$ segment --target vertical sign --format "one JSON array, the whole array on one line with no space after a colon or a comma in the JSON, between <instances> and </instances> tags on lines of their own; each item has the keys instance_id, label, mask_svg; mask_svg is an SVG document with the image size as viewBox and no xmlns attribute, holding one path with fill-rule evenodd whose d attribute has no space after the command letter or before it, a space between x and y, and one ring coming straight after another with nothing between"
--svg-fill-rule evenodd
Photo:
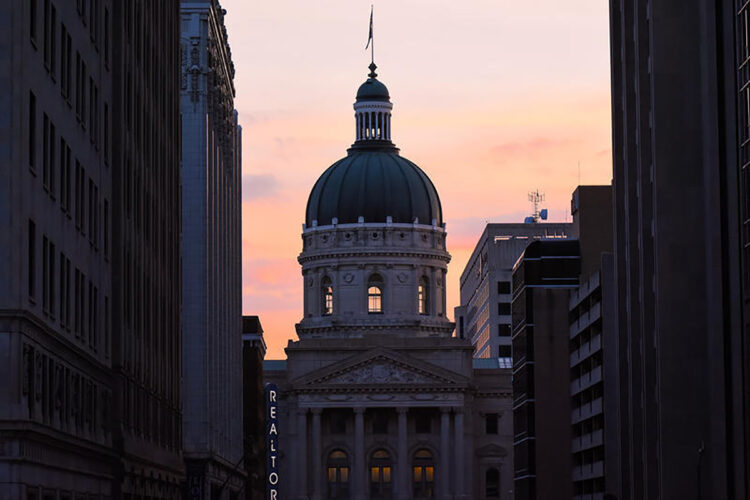
<instances>
[{"instance_id":1,"label":"vertical sign","mask_svg":"<svg viewBox=\"0 0 750 500\"><path fill-rule=\"evenodd\" d=\"M267 477L267 500L279 500L278 493L279 478L278 471L278 422L277 418L278 406L278 391L275 384L269 383L265 385L266 407L266 423Z\"/></svg>"}]
</instances>

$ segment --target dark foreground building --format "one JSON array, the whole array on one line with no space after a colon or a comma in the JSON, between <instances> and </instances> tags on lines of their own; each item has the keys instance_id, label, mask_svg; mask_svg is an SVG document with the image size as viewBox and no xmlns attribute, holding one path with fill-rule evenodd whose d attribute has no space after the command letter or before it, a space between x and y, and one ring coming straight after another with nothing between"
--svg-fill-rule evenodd
<instances>
[{"instance_id":1,"label":"dark foreground building","mask_svg":"<svg viewBox=\"0 0 750 500\"><path fill-rule=\"evenodd\" d=\"M111 84L112 40L108 28L113 10L112 1L98 1L96 10L77 8L76 2L15 0L0 3L0 158L0 498L38 500L56 498L67 500L84 495L108 498L114 494L113 476L117 468L117 456L113 449L118 433L111 428L112 405L116 397L111 373L119 352L109 324L113 301L111 225L109 221L113 199L110 124L113 95Z\"/></svg>"},{"instance_id":2,"label":"dark foreground building","mask_svg":"<svg viewBox=\"0 0 750 500\"><path fill-rule=\"evenodd\" d=\"M174 498L181 495L180 281L179 9L179 2L13 0L0 5L0 93L0 112L5 118L0 130L0 360L0 497L34 500L86 498Z\"/></svg>"},{"instance_id":3,"label":"dark foreground building","mask_svg":"<svg viewBox=\"0 0 750 500\"><path fill-rule=\"evenodd\" d=\"M609 426L619 443L622 479L617 498L630 499L653 498L748 498L748 470L750 346L750 219L748 162L750 158L749 75L750 31L747 2L614 0L610 1L615 229L615 253L619 349L619 426Z\"/></svg>"},{"instance_id":4,"label":"dark foreground building","mask_svg":"<svg viewBox=\"0 0 750 500\"><path fill-rule=\"evenodd\" d=\"M266 346L263 335L263 330L259 316L242 316L243 326L242 330L243 382L243 417L244 445L243 468L246 474L246 480L244 492L247 500L263 498L265 494L265 480L266 458L265 439L266 413L264 393L263 362L266 351Z\"/></svg>"},{"instance_id":5,"label":"dark foreground building","mask_svg":"<svg viewBox=\"0 0 750 500\"><path fill-rule=\"evenodd\" d=\"M515 500L550 499L567 499L572 497L571 464L571 428L570 367L568 317L569 291L578 287L580 270L579 244L578 240L537 240L529 244L514 266L512 287L513 373L514 494Z\"/></svg>"}]
</instances>

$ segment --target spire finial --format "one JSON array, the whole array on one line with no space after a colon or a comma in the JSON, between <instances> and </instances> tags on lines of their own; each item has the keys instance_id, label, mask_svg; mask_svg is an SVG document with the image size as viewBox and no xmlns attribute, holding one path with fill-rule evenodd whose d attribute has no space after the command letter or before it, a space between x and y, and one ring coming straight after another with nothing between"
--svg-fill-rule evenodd
<instances>
[{"instance_id":1,"label":"spire finial","mask_svg":"<svg viewBox=\"0 0 750 500\"><path fill-rule=\"evenodd\" d=\"M372 4L371 7L371 12L369 26L369 30L368 41L365 50L369 47L371 48L371 70L374 65L374 49L373 26L373 13L374 9Z\"/></svg>"},{"instance_id":2,"label":"spire finial","mask_svg":"<svg viewBox=\"0 0 750 500\"><path fill-rule=\"evenodd\" d=\"M377 69L377 65L373 62L368 66L371 72L367 75L371 78L374 79L377 77L377 73L374 71Z\"/></svg>"}]
</instances>

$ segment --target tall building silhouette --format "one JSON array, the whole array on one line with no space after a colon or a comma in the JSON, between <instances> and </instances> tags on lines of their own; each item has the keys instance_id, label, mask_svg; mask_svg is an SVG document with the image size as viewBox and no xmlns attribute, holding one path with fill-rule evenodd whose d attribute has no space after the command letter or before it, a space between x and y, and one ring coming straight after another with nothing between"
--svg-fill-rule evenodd
<instances>
[{"instance_id":1,"label":"tall building silhouette","mask_svg":"<svg viewBox=\"0 0 750 500\"><path fill-rule=\"evenodd\" d=\"M183 445L189 499L205 499L238 494L244 484L245 468L243 464L243 374L241 232L241 134L234 105L234 70L224 22L224 11L218 2L195 2L183 1L181 5L181 47L182 185L182 231Z\"/></svg>"},{"instance_id":2,"label":"tall building silhouette","mask_svg":"<svg viewBox=\"0 0 750 500\"><path fill-rule=\"evenodd\" d=\"M180 37L179 0L158 2L117 1L112 3L112 100L112 277L115 286L112 293L113 381L116 393L113 403L113 429L116 451L121 457L115 496L125 498L146 496L172 497L180 494L183 466L180 452L182 443L181 378L180 153L181 136L179 95L180 89L179 41ZM77 2L91 7L97 2Z\"/></svg>"},{"instance_id":3,"label":"tall building silhouette","mask_svg":"<svg viewBox=\"0 0 750 500\"><path fill-rule=\"evenodd\" d=\"M613 170L619 374L619 422L606 428L618 441L620 470L618 498L746 498L748 494L748 350L748 237L748 103L748 6L743 2L610 1L612 78Z\"/></svg>"},{"instance_id":4,"label":"tall building silhouette","mask_svg":"<svg viewBox=\"0 0 750 500\"><path fill-rule=\"evenodd\" d=\"M12 0L0 4L0 75L0 113L4 118L0 127L0 326L0 498L67 499L83 494L112 496L117 456L111 450L117 435L110 426L114 398L111 370L117 354L110 324L115 294L111 274L114 252L111 221L113 203L112 124L113 96L112 81L113 41L111 34L113 2L106 0L89 4L43 0Z\"/></svg>"}]
</instances>

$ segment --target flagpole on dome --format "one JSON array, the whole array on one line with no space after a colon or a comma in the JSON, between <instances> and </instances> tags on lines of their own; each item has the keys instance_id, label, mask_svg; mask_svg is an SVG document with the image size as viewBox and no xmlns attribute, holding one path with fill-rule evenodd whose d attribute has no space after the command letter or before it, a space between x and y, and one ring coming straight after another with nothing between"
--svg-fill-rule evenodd
<instances>
[{"instance_id":1,"label":"flagpole on dome","mask_svg":"<svg viewBox=\"0 0 750 500\"><path fill-rule=\"evenodd\" d=\"M369 30L368 41L365 49L366 51L368 47L371 48L371 69L374 74L374 65L375 67L374 58L374 48L373 25L373 14L374 8L371 3L371 12L369 26Z\"/></svg>"}]
</instances>

